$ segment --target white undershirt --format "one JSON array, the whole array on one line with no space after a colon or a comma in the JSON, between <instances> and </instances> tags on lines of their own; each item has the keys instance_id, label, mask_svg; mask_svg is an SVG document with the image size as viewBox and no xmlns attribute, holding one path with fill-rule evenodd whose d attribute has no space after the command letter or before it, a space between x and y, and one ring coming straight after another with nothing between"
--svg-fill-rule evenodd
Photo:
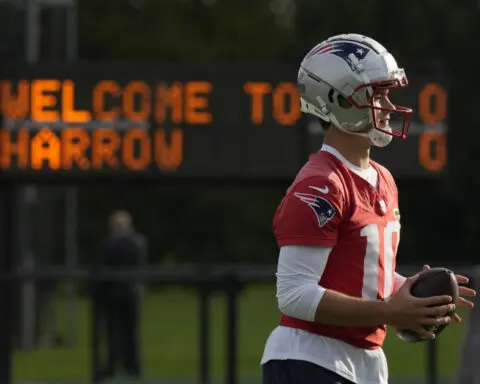
<instances>
[{"instance_id":1,"label":"white undershirt","mask_svg":"<svg viewBox=\"0 0 480 384\"><path fill-rule=\"evenodd\" d=\"M354 347L342 341L314 334L301 330L289 327L278 326L271 334L266 344L261 364L265 363L270 360L294 359L308 361L331 370L355 383L362 384L383 384L388 382L388 371L386 359L382 349L372 350L365 350ZM277 269L277 298L280 311L289 316L309 321L314 320L316 310L325 292L324 288L318 285L327 263L331 248L310 246L285 246L280 249L279 259ZM324 145L321 149L332 154L342 161L349 169L365 179L377 189L378 183L378 174L375 168L371 166L366 169L359 168L349 162L332 147ZM396 288L403 283L404 277L396 275Z\"/></svg>"},{"instance_id":2,"label":"white undershirt","mask_svg":"<svg viewBox=\"0 0 480 384\"><path fill-rule=\"evenodd\" d=\"M358 175L364 179L372 185L376 189L378 189L378 173L376 169L371 165L367 168L361 168L355 165L350 162L339 152L334 148L328 145L323 145L321 150L329 153L335 156L347 166L350 170Z\"/></svg>"}]
</instances>

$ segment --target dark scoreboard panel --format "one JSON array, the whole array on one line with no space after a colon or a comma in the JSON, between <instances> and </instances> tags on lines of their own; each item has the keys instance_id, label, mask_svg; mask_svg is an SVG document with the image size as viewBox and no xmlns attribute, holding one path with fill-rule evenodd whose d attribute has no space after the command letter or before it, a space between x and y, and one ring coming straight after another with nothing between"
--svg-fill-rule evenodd
<instances>
[{"instance_id":1,"label":"dark scoreboard panel","mask_svg":"<svg viewBox=\"0 0 480 384\"><path fill-rule=\"evenodd\" d=\"M0 129L0 169L2 177L42 180L52 178L130 177L153 178L167 177L185 179L253 179L292 178L310 154L321 146L322 134L315 120L301 116L295 83L296 67L225 64L208 66L87 63L72 66L20 66L1 68L0 103L3 119ZM413 107L416 112L408 140L397 140L385 149L374 149L372 157L386 165L398 177L435 177L443 174L446 166L446 145L448 90L446 79L439 74L411 72L409 76L410 87L396 91L394 102Z\"/></svg>"}]
</instances>

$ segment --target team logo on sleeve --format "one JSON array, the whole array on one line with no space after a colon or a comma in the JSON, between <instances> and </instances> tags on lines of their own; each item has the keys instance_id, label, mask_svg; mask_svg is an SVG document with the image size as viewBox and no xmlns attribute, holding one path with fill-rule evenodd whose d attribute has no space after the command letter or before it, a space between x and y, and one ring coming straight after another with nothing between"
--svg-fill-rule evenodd
<instances>
[{"instance_id":1,"label":"team logo on sleeve","mask_svg":"<svg viewBox=\"0 0 480 384\"><path fill-rule=\"evenodd\" d=\"M322 197L311 194L303 193L295 193L295 196L308 205L314 212L317 217L320 227L322 227L335 216L336 211L329 201Z\"/></svg>"}]
</instances>

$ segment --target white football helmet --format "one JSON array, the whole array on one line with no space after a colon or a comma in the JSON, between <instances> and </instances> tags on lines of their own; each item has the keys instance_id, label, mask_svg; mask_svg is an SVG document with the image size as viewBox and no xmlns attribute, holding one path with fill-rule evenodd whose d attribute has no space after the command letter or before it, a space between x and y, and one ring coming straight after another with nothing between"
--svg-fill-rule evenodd
<instances>
[{"instance_id":1,"label":"white football helmet","mask_svg":"<svg viewBox=\"0 0 480 384\"><path fill-rule=\"evenodd\" d=\"M345 132L370 138L372 144L379 147L384 147L395 137L406 138L410 126L412 115L412 109L392 104L392 109L373 104L374 91L405 87L408 83L404 70L398 66L393 56L378 42L368 37L357 34L341 34L330 38L317 45L306 55L301 64L298 75L297 84L300 96L302 112L314 115ZM377 111L383 111L390 114L395 113L402 113L402 122L399 127L392 127L388 124L380 128L377 119Z\"/></svg>"}]
</instances>

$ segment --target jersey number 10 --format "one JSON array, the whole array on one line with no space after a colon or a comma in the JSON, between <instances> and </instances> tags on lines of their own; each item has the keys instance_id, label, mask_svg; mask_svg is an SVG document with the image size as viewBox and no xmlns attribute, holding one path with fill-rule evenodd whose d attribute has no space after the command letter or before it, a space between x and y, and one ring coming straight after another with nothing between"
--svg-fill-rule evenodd
<instances>
[{"instance_id":1,"label":"jersey number 10","mask_svg":"<svg viewBox=\"0 0 480 384\"><path fill-rule=\"evenodd\" d=\"M395 258L400 236L400 223L397 221L391 221L386 224L370 224L366 226L361 230L360 235L366 238L367 241L363 272L364 272L362 292L362 297L371 300L383 299L391 295L393 288L394 280Z\"/></svg>"}]
</instances>

